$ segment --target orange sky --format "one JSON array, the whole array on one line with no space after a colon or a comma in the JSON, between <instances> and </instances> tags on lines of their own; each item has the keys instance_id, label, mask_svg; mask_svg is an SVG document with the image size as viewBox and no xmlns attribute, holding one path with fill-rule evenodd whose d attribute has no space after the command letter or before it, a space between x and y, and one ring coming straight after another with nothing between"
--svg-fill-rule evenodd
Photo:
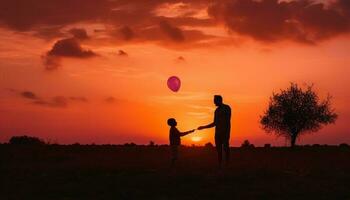
<instances>
[{"instance_id":1,"label":"orange sky","mask_svg":"<svg viewBox=\"0 0 350 200\"><path fill-rule=\"evenodd\" d=\"M348 132L350 117L350 109L346 104L350 99L349 81L350 49L350 13L346 10L350 5L344 0L330 2L297 4L293 1L281 1L221 0L214 3L206 0L178 1L174 0L150 1L146 3L142 1L72 0L69 9L62 1L54 0L49 2L41 0L23 2L16 5L7 0L0 9L0 31L0 141L4 142L14 135L28 135L37 136L52 142L65 143L123 143L128 142L147 143L151 140L157 143L167 143L168 136L167 117L177 118L179 129L184 131L212 122L215 107L212 100L214 94L221 94L233 110L232 121L231 145L238 146L246 139L257 145L268 143L286 145L285 139L266 134L259 126L259 117L267 106L270 94L295 82L301 85L312 84L323 99L329 92L333 97L333 107L340 116L335 125L331 125L314 134L303 137L299 143L325 143L329 144L350 143ZM183 144L203 144L213 141L214 128L197 132L183 138ZM166 85L167 78L173 75L180 77L183 85L178 93L171 92Z\"/></svg>"}]
</instances>

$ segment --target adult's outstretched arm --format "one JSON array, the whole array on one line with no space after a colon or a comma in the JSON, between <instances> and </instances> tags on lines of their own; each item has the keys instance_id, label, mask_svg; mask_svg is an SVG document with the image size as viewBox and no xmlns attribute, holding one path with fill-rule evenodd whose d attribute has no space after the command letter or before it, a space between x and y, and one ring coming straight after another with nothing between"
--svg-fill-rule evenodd
<instances>
[{"instance_id":1,"label":"adult's outstretched arm","mask_svg":"<svg viewBox=\"0 0 350 200\"><path fill-rule=\"evenodd\" d=\"M215 122L213 122L209 124L204 126L200 126L196 129L200 130L214 127L215 126Z\"/></svg>"}]
</instances>

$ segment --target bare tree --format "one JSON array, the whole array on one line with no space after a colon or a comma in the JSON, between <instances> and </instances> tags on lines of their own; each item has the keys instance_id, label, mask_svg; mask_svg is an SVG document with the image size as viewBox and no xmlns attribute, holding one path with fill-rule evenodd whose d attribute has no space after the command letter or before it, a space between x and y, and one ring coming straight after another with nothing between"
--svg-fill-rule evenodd
<instances>
[{"instance_id":1,"label":"bare tree","mask_svg":"<svg viewBox=\"0 0 350 200\"><path fill-rule=\"evenodd\" d=\"M331 107L331 97L329 96L324 100L320 100L317 94L313 90L312 86L308 86L305 91L293 82L287 90L281 90L280 93L274 93L270 99L269 105L263 116L261 116L261 124L263 129L269 133L272 132L278 136L282 136L287 138L290 141L291 147L294 147L297 139L304 134L318 131L320 129L325 125L333 123L337 120L337 115Z\"/></svg>"}]
</instances>

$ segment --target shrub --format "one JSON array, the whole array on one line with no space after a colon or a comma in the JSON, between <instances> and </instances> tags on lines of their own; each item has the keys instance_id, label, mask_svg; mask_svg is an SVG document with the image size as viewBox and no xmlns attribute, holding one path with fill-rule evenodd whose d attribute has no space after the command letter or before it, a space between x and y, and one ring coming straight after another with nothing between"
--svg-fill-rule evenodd
<instances>
[{"instance_id":1,"label":"shrub","mask_svg":"<svg viewBox=\"0 0 350 200\"><path fill-rule=\"evenodd\" d=\"M317 147L317 148L322 146L319 144L313 144L312 147Z\"/></svg>"},{"instance_id":2,"label":"shrub","mask_svg":"<svg viewBox=\"0 0 350 200\"><path fill-rule=\"evenodd\" d=\"M24 135L25 136L13 136L9 141L10 144L15 145L45 145L45 142L42 140L36 137L32 137Z\"/></svg>"},{"instance_id":3,"label":"shrub","mask_svg":"<svg viewBox=\"0 0 350 200\"><path fill-rule=\"evenodd\" d=\"M130 143L125 143L124 146L127 147L132 147L136 146L136 144L132 142Z\"/></svg>"},{"instance_id":4,"label":"shrub","mask_svg":"<svg viewBox=\"0 0 350 200\"><path fill-rule=\"evenodd\" d=\"M255 146L248 141L250 140L246 140L241 144L241 148L254 148Z\"/></svg>"},{"instance_id":5,"label":"shrub","mask_svg":"<svg viewBox=\"0 0 350 200\"><path fill-rule=\"evenodd\" d=\"M349 148L349 145L346 143L342 143L338 145L340 146L338 147L345 148Z\"/></svg>"},{"instance_id":6,"label":"shrub","mask_svg":"<svg viewBox=\"0 0 350 200\"><path fill-rule=\"evenodd\" d=\"M156 145L155 144L154 141L150 141L148 145L148 146L152 147Z\"/></svg>"},{"instance_id":7,"label":"shrub","mask_svg":"<svg viewBox=\"0 0 350 200\"><path fill-rule=\"evenodd\" d=\"M204 147L207 148L213 148L214 147L212 143L208 142L209 143L206 143Z\"/></svg>"}]
</instances>

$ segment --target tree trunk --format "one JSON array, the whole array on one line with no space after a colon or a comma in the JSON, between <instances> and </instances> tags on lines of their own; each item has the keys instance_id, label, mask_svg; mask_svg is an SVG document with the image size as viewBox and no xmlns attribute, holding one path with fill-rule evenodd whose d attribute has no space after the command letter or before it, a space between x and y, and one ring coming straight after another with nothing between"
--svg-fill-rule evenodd
<instances>
[{"instance_id":1,"label":"tree trunk","mask_svg":"<svg viewBox=\"0 0 350 200\"><path fill-rule=\"evenodd\" d=\"M294 148L295 146L296 140L298 138L294 135L292 135L291 138L291 147Z\"/></svg>"}]
</instances>

